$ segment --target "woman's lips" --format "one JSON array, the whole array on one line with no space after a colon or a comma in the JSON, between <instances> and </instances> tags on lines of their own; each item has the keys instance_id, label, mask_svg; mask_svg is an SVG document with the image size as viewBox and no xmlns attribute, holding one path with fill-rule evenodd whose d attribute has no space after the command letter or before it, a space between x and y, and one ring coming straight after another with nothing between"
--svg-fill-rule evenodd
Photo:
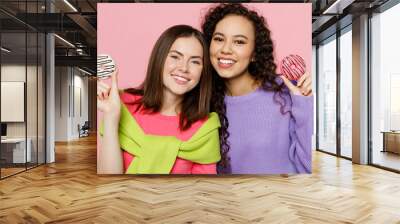
<instances>
[{"instance_id":1,"label":"woman's lips","mask_svg":"<svg viewBox=\"0 0 400 224\"><path fill-rule=\"evenodd\" d=\"M233 66L236 62L235 60L222 58L218 58L218 66L223 69L227 69Z\"/></svg>"},{"instance_id":2,"label":"woman's lips","mask_svg":"<svg viewBox=\"0 0 400 224\"><path fill-rule=\"evenodd\" d=\"M184 85L188 83L188 82L191 80L185 77L173 74L171 75L176 83L180 85Z\"/></svg>"}]
</instances>

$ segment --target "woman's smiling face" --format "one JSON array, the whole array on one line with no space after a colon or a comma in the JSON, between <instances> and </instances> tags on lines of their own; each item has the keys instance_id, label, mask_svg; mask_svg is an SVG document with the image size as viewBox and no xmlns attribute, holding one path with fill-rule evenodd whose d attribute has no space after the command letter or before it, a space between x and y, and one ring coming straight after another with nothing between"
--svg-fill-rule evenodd
<instances>
[{"instance_id":1,"label":"woman's smiling face","mask_svg":"<svg viewBox=\"0 0 400 224\"><path fill-rule=\"evenodd\" d=\"M203 49L201 44L197 38L193 37L183 37L176 39L170 49L164 64L163 75L163 81L164 89L172 94L180 96L188 92L194 88L199 82L201 77L203 66Z\"/></svg>"},{"instance_id":2,"label":"woman's smiling face","mask_svg":"<svg viewBox=\"0 0 400 224\"><path fill-rule=\"evenodd\" d=\"M221 78L230 79L235 78L244 74L248 74L248 67L254 54L255 42L255 30L251 21L244 17L239 15L228 15L218 22L214 31L210 46L210 58L213 66Z\"/></svg>"}]
</instances>

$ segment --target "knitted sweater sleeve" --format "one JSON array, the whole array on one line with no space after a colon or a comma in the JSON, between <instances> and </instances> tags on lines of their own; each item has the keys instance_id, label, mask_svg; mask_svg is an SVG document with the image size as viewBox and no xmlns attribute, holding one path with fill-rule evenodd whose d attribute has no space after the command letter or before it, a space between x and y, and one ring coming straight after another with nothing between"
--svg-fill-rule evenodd
<instances>
[{"instance_id":1,"label":"knitted sweater sleeve","mask_svg":"<svg viewBox=\"0 0 400 224\"><path fill-rule=\"evenodd\" d=\"M289 157L295 166L298 173L311 173L311 164L312 160L311 157L312 145L313 119L313 97L309 96L300 96L291 94L292 104L291 113L292 111L292 116L289 123L289 131L291 142L289 152Z\"/></svg>"}]
</instances>

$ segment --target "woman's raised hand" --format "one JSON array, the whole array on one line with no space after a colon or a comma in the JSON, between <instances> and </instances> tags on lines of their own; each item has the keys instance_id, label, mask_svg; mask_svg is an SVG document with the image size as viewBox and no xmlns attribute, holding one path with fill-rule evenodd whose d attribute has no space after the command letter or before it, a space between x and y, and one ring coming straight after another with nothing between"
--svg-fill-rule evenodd
<instances>
[{"instance_id":1,"label":"woman's raised hand","mask_svg":"<svg viewBox=\"0 0 400 224\"><path fill-rule=\"evenodd\" d=\"M111 87L107 84L100 80L98 80L97 85L97 108L104 113L104 117L108 119L113 119L113 120L118 122L119 120L120 114L121 102L119 93L117 75L118 77L118 69L116 69L111 75Z\"/></svg>"},{"instance_id":2,"label":"woman's raised hand","mask_svg":"<svg viewBox=\"0 0 400 224\"><path fill-rule=\"evenodd\" d=\"M304 75L300 77L301 78L297 81L297 85L294 85L289 79L282 75L283 76L280 76L283 80L285 84L292 93L292 94L296 95L300 95L309 96L312 94L312 76L307 73L304 74Z\"/></svg>"}]
</instances>

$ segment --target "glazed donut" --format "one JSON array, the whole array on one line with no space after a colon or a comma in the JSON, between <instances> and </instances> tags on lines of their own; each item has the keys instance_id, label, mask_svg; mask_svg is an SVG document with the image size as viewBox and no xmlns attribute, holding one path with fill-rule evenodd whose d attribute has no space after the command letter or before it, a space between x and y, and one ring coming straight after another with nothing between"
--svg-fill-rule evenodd
<instances>
[{"instance_id":1,"label":"glazed donut","mask_svg":"<svg viewBox=\"0 0 400 224\"><path fill-rule=\"evenodd\" d=\"M296 81L304 74L306 70L306 66L305 61L301 56L292 54L288 56L287 56L281 60L280 66L280 70L282 74L283 75L290 80L292 80Z\"/></svg>"},{"instance_id":2,"label":"glazed donut","mask_svg":"<svg viewBox=\"0 0 400 224\"><path fill-rule=\"evenodd\" d=\"M97 56L97 77L100 79L105 79L111 76L111 75L115 70L116 66L114 61L111 57L111 56L105 54L101 54Z\"/></svg>"}]
</instances>

